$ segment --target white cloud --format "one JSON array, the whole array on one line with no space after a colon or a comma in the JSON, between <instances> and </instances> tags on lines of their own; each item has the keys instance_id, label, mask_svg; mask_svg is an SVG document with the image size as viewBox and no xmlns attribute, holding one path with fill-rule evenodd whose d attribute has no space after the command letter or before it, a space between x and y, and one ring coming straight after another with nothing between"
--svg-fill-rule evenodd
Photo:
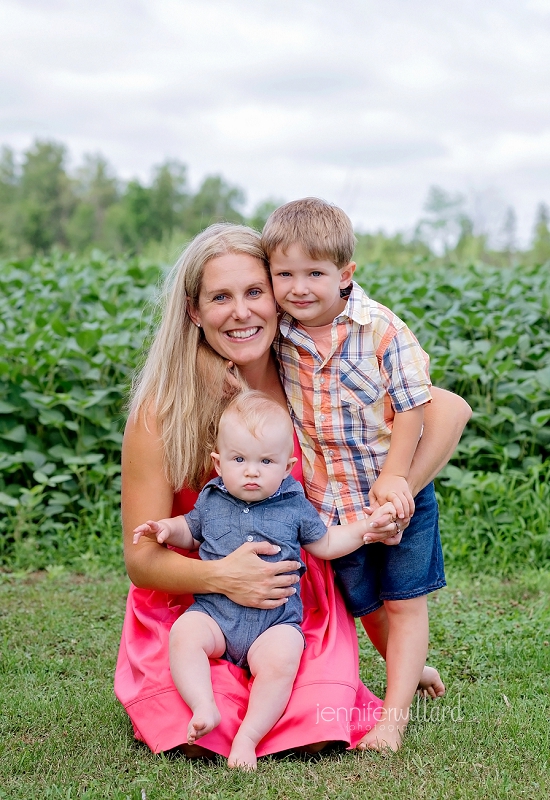
<instances>
[{"instance_id":1,"label":"white cloud","mask_svg":"<svg viewBox=\"0 0 550 800\"><path fill-rule=\"evenodd\" d=\"M188 164L195 183L208 173L218 172L246 189L251 203L270 195L286 199L316 193L343 204L363 230L383 226L389 230L411 226L418 217L429 186L436 183L450 190L499 190L505 204L515 204L524 234L530 231L537 201L550 201L550 54L549 3L544 0L464 0L459 4L446 0L341 0L336 5L330 0L153 0L79 0L0 0L0 141L22 149L36 136L56 138L68 144L76 161L84 151L103 151L121 174L148 176L150 167L166 157L178 157Z\"/></svg>"}]
</instances>

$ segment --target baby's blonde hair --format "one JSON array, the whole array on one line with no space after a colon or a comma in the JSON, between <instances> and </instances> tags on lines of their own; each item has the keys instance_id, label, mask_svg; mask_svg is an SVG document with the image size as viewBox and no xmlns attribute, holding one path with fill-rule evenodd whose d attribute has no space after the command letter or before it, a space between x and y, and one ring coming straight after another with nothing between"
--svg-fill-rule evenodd
<instances>
[{"instance_id":1,"label":"baby's blonde hair","mask_svg":"<svg viewBox=\"0 0 550 800\"><path fill-rule=\"evenodd\" d=\"M236 395L229 403L222 414L220 419L219 430L229 424L231 417L236 417L243 422L246 428L258 440L265 425L277 425L281 433L281 441L288 439L289 455L294 452L294 431L289 412L268 395L256 390L248 389Z\"/></svg>"},{"instance_id":2,"label":"baby's blonde hair","mask_svg":"<svg viewBox=\"0 0 550 800\"><path fill-rule=\"evenodd\" d=\"M287 203L274 211L267 219L262 234L262 245L269 259L278 248L284 253L294 244L298 244L310 258L320 261L327 260L332 262L340 269L346 267L352 259L356 242L351 221L344 211L334 205L316 197L310 197Z\"/></svg>"}]
</instances>

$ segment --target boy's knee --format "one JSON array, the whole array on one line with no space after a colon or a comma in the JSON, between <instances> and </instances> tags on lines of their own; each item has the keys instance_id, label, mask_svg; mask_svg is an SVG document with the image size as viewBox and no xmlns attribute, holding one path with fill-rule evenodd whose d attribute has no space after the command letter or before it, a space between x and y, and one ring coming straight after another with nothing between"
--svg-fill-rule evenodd
<instances>
[{"instance_id":1,"label":"boy's knee","mask_svg":"<svg viewBox=\"0 0 550 800\"><path fill-rule=\"evenodd\" d=\"M393 600L388 600L384 601L384 605L386 612L389 616L403 616L410 615L408 616L423 615L427 609L427 597L424 595L416 598Z\"/></svg>"}]
</instances>

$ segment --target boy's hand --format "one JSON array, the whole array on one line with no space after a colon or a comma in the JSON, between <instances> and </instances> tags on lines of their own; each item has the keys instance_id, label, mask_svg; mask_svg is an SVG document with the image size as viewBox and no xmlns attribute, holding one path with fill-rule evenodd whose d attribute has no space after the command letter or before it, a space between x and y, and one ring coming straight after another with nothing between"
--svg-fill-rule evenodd
<instances>
[{"instance_id":1,"label":"boy's hand","mask_svg":"<svg viewBox=\"0 0 550 800\"><path fill-rule=\"evenodd\" d=\"M414 501L407 482L405 478L395 475L385 475L381 473L378 478L373 484L369 493L369 500L372 506L376 504L381 505L387 502L393 503L396 510L397 517L402 520L412 517L415 508Z\"/></svg>"},{"instance_id":2,"label":"boy's hand","mask_svg":"<svg viewBox=\"0 0 550 800\"><path fill-rule=\"evenodd\" d=\"M155 539L159 544L163 544L170 538L171 530L167 520L162 520L158 521L148 520L147 522L137 527L133 532L133 544L137 544L142 536ZM171 544L175 544L175 542L170 542Z\"/></svg>"}]
</instances>

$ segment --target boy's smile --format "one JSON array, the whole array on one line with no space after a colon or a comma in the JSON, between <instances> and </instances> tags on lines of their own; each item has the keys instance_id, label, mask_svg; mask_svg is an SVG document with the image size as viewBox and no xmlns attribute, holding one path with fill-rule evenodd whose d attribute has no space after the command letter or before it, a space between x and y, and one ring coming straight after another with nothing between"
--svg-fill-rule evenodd
<instances>
[{"instance_id":1,"label":"boy's smile","mask_svg":"<svg viewBox=\"0 0 550 800\"><path fill-rule=\"evenodd\" d=\"M340 290L348 286L351 281L356 265L352 262L340 270L332 261L312 259L298 244L293 244L284 253L279 248L271 255L270 268L275 298L280 307L297 320L307 326L317 327L329 324L344 310L348 299L340 297Z\"/></svg>"}]
</instances>

